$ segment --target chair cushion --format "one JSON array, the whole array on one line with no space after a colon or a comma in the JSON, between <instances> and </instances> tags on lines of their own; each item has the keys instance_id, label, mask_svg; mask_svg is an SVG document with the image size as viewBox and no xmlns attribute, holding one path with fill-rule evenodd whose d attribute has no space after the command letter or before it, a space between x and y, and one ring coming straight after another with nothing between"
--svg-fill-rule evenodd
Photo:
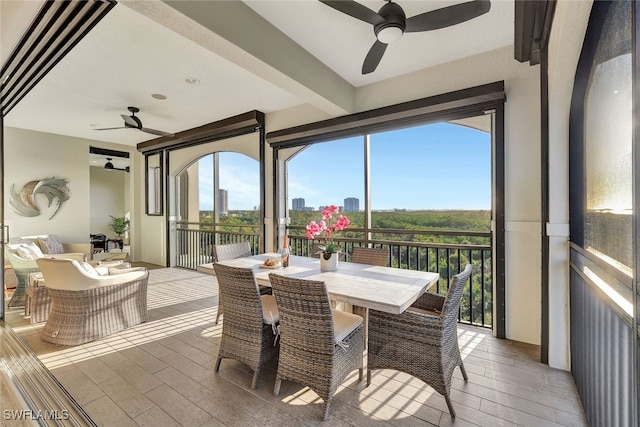
<instances>
[{"instance_id":1,"label":"chair cushion","mask_svg":"<svg viewBox=\"0 0 640 427\"><path fill-rule=\"evenodd\" d=\"M263 322L266 324L271 325L275 324L279 322L279 313L275 298L273 295L261 295L262 308L263 316Z\"/></svg>"},{"instance_id":2,"label":"chair cushion","mask_svg":"<svg viewBox=\"0 0 640 427\"><path fill-rule=\"evenodd\" d=\"M37 241L41 249L44 254L60 254L64 253L64 248L61 239L56 235L50 235L48 236L38 237Z\"/></svg>"},{"instance_id":3,"label":"chair cushion","mask_svg":"<svg viewBox=\"0 0 640 427\"><path fill-rule=\"evenodd\" d=\"M333 320L334 326L335 342L338 343L342 341L355 329L362 324L363 320L360 316L350 313L345 312L338 310L332 310Z\"/></svg>"},{"instance_id":4,"label":"chair cushion","mask_svg":"<svg viewBox=\"0 0 640 427\"><path fill-rule=\"evenodd\" d=\"M27 242L29 243L9 244L9 248L13 250L22 258L30 260L34 260L43 257L43 254L39 247L33 242Z\"/></svg>"}]
</instances>

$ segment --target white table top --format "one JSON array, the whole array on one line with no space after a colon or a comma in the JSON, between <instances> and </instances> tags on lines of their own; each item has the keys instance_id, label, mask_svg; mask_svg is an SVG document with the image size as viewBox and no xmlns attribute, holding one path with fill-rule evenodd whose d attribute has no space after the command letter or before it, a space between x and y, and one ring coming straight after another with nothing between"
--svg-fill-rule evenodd
<instances>
[{"instance_id":1,"label":"white table top","mask_svg":"<svg viewBox=\"0 0 640 427\"><path fill-rule=\"evenodd\" d=\"M438 273L416 271L396 268L382 267L346 262L340 262L337 272L320 272L319 259L306 257L290 256L290 264L288 268L269 269L260 267L266 258L278 258L276 253L267 253L246 258L240 258L219 263L224 265L254 269L258 284L270 286L268 274L272 273L311 280L323 281L332 299L363 307L396 314L402 313L407 308L426 290L436 283L439 278ZM198 267L199 271L213 273L213 264L206 264Z\"/></svg>"}]
</instances>

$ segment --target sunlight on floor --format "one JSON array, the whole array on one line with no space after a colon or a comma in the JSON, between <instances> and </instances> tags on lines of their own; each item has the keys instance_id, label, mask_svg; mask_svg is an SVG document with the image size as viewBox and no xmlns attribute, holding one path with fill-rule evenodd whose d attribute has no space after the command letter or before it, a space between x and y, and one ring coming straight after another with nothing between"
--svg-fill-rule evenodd
<instances>
[{"instance_id":1,"label":"sunlight on floor","mask_svg":"<svg viewBox=\"0 0 640 427\"><path fill-rule=\"evenodd\" d=\"M111 336L76 347L68 347L48 346L50 352L38 355L43 363L51 368L59 368L68 364L91 359L97 356L101 356L151 343L160 339L177 335L195 328L205 328L200 336L208 338L221 336L222 324L212 326L212 321L217 312L217 305L209 308L196 308L201 301L212 298L212 289L204 290L197 287L189 287L189 292L180 293L175 281L153 282L150 277L150 284L153 288L148 297L149 321ZM14 327L17 333L30 329L32 325ZM194 309L184 312L184 305L193 304ZM177 305L183 308L179 310L172 310ZM167 314L156 315L154 311ZM201 280L202 276L198 274L197 278ZM154 316L159 319L153 321Z\"/></svg>"}]
</instances>

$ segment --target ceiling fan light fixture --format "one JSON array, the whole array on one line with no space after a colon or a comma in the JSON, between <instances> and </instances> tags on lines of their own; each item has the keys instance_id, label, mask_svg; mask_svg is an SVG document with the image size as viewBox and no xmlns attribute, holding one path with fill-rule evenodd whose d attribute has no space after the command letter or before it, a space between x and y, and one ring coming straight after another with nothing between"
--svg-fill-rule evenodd
<instances>
[{"instance_id":1,"label":"ceiling fan light fixture","mask_svg":"<svg viewBox=\"0 0 640 427\"><path fill-rule=\"evenodd\" d=\"M388 44L392 43L400 38L403 34L403 30L400 26L390 25L382 28L377 31L376 36L379 41L383 43Z\"/></svg>"}]
</instances>

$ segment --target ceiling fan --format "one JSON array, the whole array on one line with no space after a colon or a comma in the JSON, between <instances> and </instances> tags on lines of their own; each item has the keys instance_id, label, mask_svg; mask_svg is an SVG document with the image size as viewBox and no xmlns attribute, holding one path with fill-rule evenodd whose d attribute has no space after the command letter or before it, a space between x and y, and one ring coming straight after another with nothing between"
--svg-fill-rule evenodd
<instances>
[{"instance_id":1,"label":"ceiling fan","mask_svg":"<svg viewBox=\"0 0 640 427\"><path fill-rule=\"evenodd\" d=\"M107 162L105 163L104 168L110 170L118 170L123 171L130 172L130 168L131 167L127 166L124 168L116 168L112 162L111 163L112 158L106 158Z\"/></svg>"},{"instance_id":2,"label":"ceiling fan","mask_svg":"<svg viewBox=\"0 0 640 427\"><path fill-rule=\"evenodd\" d=\"M160 136L173 136L173 134L166 132L149 128L143 127L141 120L134 114L138 113L140 111L138 107L129 106L128 109L132 114L129 116L122 114L121 115L124 121L124 126L122 127L103 128L95 129L93 130L99 130L128 129L130 128L137 129L143 132Z\"/></svg>"},{"instance_id":3,"label":"ceiling fan","mask_svg":"<svg viewBox=\"0 0 640 427\"><path fill-rule=\"evenodd\" d=\"M351 0L319 0L324 4L350 16L373 25L374 33L377 39L369 51L363 63L362 74L369 74L376 69L388 45L398 39L406 32L423 32L443 28L461 23L477 17L488 12L491 6L490 0L475 0L446 7L427 12L407 18L402 8L396 3L389 0L377 13L363 5Z\"/></svg>"}]
</instances>

